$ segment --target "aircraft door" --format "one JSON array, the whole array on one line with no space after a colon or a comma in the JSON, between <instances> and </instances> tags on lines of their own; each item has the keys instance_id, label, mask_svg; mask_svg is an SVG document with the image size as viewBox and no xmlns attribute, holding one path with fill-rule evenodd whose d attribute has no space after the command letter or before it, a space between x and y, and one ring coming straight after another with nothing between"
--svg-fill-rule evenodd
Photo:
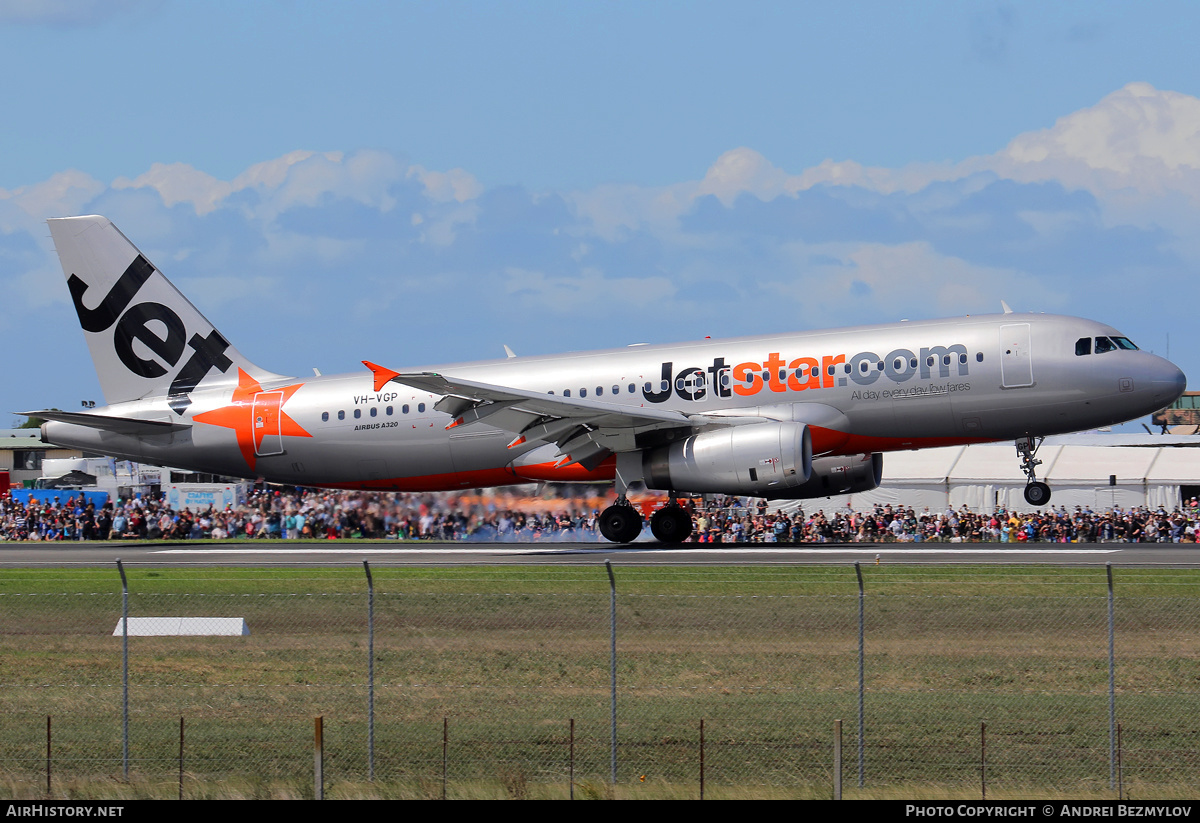
<instances>
[{"instance_id":1,"label":"aircraft door","mask_svg":"<svg viewBox=\"0 0 1200 823\"><path fill-rule=\"evenodd\" d=\"M1003 325L1000 330L1001 371L1003 388L1012 388L1033 386L1030 325L1025 323Z\"/></svg>"},{"instance_id":2,"label":"aircraft door","mask_svg":"<svg viewBox=\"0 0 1200 823\"><path fill-rule=\"evenodd\" d=\"M255 452L256 456L268 456L282 454L284 450L282 445L281 428L281 407L284 394L280 391L258 392L253 396L253 425Z\"/></svg>"}]
</instances>

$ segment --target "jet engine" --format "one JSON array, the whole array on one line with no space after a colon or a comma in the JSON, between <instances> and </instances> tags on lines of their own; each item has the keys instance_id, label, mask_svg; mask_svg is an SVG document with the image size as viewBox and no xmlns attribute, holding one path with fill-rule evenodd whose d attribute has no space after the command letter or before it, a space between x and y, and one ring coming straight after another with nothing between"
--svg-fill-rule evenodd
<instances>
[{"instance_id":1,"label":"jet engine","mask_svg":"<svg viewBox=\"0 0 1200 823\"><path fill-rule=\"evenodd\" d=\"M699 493L719 493L768 497L790 497L789 492L809 481L813 461L810 431L804 424L793 422L771 422L730 427L691 436L681 441L643 451L642 470L644 480L648 488Z\"/></svg>"},{"instance_id":2,"label":"jet engine","mask_svg":"<svg viewBox=\"0 0 1200 823\"><path fill-rule=\"evenodd\" d=\"M765 495L770 498L803 499L868 491L877 488L882 480L883 456L879 453L817 458L812 461L811 475L807 482L779 493Z\"/></svg>"}]
</instances>

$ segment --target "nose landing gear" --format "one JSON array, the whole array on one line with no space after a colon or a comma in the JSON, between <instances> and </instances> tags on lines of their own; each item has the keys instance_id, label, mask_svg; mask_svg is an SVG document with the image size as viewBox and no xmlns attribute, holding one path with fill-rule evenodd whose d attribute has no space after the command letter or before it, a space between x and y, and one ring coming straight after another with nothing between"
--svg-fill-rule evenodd
<instances>
[{"instance_id":1,"label":"nose landing gear","mask_svg":"<svg viewBox=\"0 0 1200 823\"><path fill-rule=\"evenodd\" d=\"M1036 454L1045 437L1022 437L1015 441L1016 449L1021 458L1020 468L1027 478L1028 483L1024 491L1025 500L1032 506L1042 506L1048 504L1051 497L1051 489L1047 484L1036 480L1036 467L1042 464L1041 460L1036 459Z\"/></svg>"}]
</instances>

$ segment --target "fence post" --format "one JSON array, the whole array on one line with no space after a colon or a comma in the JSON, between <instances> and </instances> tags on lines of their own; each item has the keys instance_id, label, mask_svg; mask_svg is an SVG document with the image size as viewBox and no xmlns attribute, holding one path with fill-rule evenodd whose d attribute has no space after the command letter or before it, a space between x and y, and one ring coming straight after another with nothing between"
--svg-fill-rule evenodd
<instances>
[{"instance_id":1,"label":"fence post","mask_svg":"<svg viewBox=\"0 0 1200 823\"><path fill-rule=\"evenodd\" d=\"M1114 594L1112 568L1111 562L1106 563L1107 583L1108 639L1109 697L1109 725L1110 747L1110 790L1114 788L1116 780L1115 681L1115 665L1114 642L1115 633L1114 616Z\"/></svg>"},{"instance_id":2,"label":"fence post","mask_svg":"<svg viewBox=\"0 0 1200 823\"><path fill-rule=\"evenodd\" d=\"M842 800L842 720L838 719L834 721L834 795L833 799L838 800Z\"/></svg>"},{"instance_id":3,"label":"fence post","mask_svg":"<svg viewBox=\"0 0 1200 823\"><path fill-rule=\"evenodd\" d=\"M865 621L864 606L865 595L863 578L860 563L856 561L855 566L859 592L858 603L858 787L863 789L865 768L864 763L864 702L865 680L864 653L864 625Z\"/></svg>"},{"instance_id":4,"label":"fence post","mask_svg":"<svg viewBox=\"0 0 1200 823\"><path fill-rule=\"evenodd\" d=\"M323 771L323 716L316 716L315 721L314 774L314 787L315 799L324 800Z\"/></svg>"},{"instance_id":5,"label":"fence post","mask_svg":"<svg viewBox=\"0 0 1200 823\"><path fill-rule=\"evenodd\" d=\"M610 667L611 715L610 719L611 729L611 782L615 788L617 781L617 657L616 634L616 594L615 579L610 560L605 559L605 564L610 583Z\"/></svg>"},{"instance_id":6,"label":"fence post","mask_svg":"<svg viewBox=\"0 0 1200 823\"><path fill-rule=\"evenodd\" d=\"M122 710L123 725L122 730L123 745L122 752L123 775L126 782L129 777L129 732L128 633L128 587L127 578L120 558L116 558L116 563L121 577L122 585L122 678L123 685L122 696L123 705Z\"/></svg>"},{"instance_id":7,"label":"fence post","mask_svg":"<svg viewBox=\"0 0 1200 823\"><path fill-rule=\"evenodd\" d=\"M986 722L981 722L980 734L981 756L981 799L986 801Z\"/></svg>"},{"instance_id":8,"label":"fence post","mask_svg":"<svg viewBox=\"0 0 1200 823\"><path fill-rule=\"evenodd\" d=\"M1123 791L1123 776L1121 766L1121 755L1122 751L1121 734L1121 724L1117 723L1117 778L1118 800L1124 800Z\"/></svg>"},{"instance_id":9,"label":"fence post","mask_svg":"<svg viewBox=\"0 0 1200 823\"><path fill-rule=\"evenodd\" d=\"M51 716L47 714L46 721L46 795L49 799L51 795Z\"/></svg>"},{"instance_id":10,"label":"fence post","mask_svg":"<svg viewBox=\"0 0 1200 823\"><path fill-rule=\"evenodd\" d=\"M179 776L178 799L183 800L184 759L184 717L181 715L179 729Z\"/></svg>"},{"instance_id":11,"label":"fence post","mask_svg":"<svg viewBox=\"0 0 1200 823\"><path fill-rule=\"evenodd\" d=\"M700 793L700 801L704 800L705 774L705 746L704 719L701 717L699 731L700 779L699 783Z\"/></svg>"},{"instance_id":12,"label":"fence post","mask_svg":"<svg viewBox=\"0 0 1200 823\"><path fill-rule=\"evenodd\" d=\"M373 590L373 581L368 561L364 559L363 564L366 575L368 587L368 742L368 780L373 783L375 778L374 767L374 661Z\"/></svg>"}]
</instances>

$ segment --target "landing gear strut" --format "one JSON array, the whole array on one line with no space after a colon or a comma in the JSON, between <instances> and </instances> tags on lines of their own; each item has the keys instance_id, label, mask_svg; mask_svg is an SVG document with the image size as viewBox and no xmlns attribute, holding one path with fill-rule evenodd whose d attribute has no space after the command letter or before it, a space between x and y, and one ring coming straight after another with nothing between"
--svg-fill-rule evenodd
<instances>
[{"instance_id":1,"label":"landing gear strut","mask_svg":"<svg viewBox=\"0 0 1200 823\"><path fill-rule=\"evenodd\" d=\"M635 507L631 505L627 498L622 494L613 505L605 509L601 514L599 520L599 528L602 535L610 541L618 543L629 543L636 539L641 533L643 526L641 514Z\"/></svg>"},{"instance_id":2,"label":"landing gear strut","mask_svg":"<svg viewBox=\"0 0 1200 823\"><path fill-rule=\"evenodd\" d=\"M662 543L679 543L688 538L693 532L693 522L689 512L679 505L673 495L666 506L653 514L650 520L650 524L653 535Z\"/></svg>"},{"instance_id":3,"label":"landing gear strut","mask_svg":"<svg viewBox=\"0 0 1200 823\"><path fill-rule=\"evenodd\" d=\"M1048 504L1051 497L1051 488L1046 484L1036 480L1036 467L1043 462L1035 458L1044 438L1023 437L1016 440L1016 449L1021 458L1020 468L1027 478L1028 483L1024 491L1024 496L1028 504L1035 506L1042 506Z\"/></svg>"}]
</instances>

